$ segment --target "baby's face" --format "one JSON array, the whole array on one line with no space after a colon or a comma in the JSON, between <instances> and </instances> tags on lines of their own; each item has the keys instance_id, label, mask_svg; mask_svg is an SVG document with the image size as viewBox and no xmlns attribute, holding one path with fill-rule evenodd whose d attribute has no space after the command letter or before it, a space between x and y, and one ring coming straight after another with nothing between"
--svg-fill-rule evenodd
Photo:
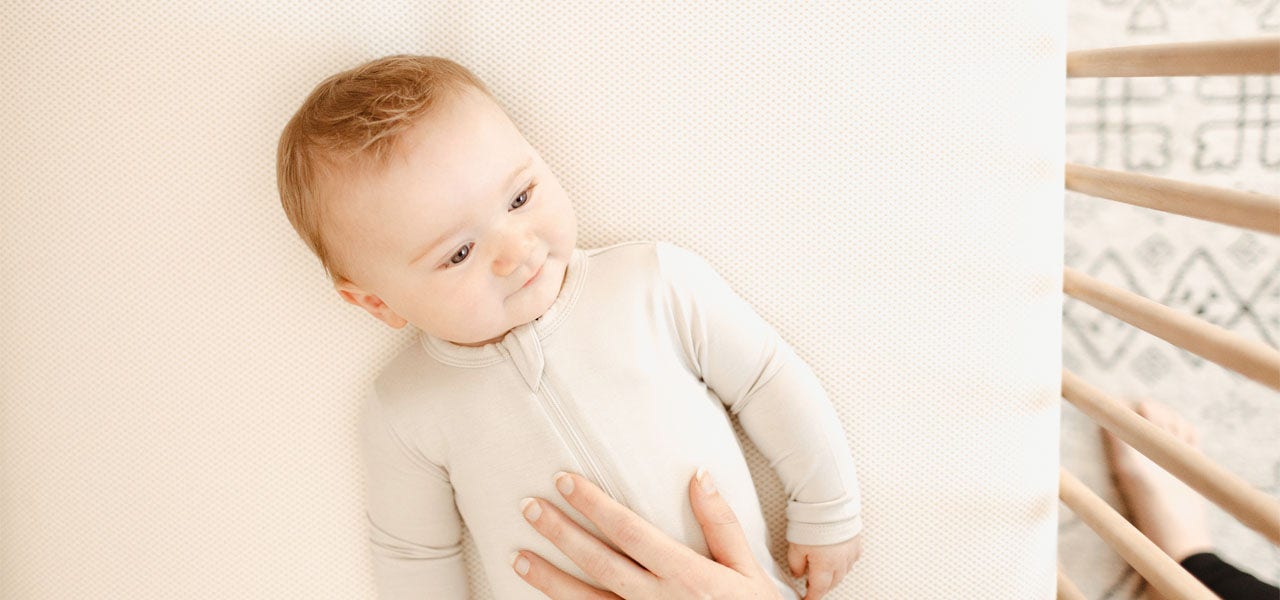
<instances>
[{"instance_id":1,"label":"baby's face","mask_svg":"<svg viewBox=\"0 0 1280 600\"><path fill-rule=\"evenodd\" d=\"M347 183L349 201L331 207L335 234L341 237L362 282L339 281L335 286L342 297L397 329L408 322L435 336L463 345L479 345L499 341L511 329L542 316L561 292L569 259L576 245L577 223L573 208L559 182L498 105L479 92L471 91L453 98L406 133L405 154L392 161L385 173L371 180Z\"/></svg>"}]
</instances>

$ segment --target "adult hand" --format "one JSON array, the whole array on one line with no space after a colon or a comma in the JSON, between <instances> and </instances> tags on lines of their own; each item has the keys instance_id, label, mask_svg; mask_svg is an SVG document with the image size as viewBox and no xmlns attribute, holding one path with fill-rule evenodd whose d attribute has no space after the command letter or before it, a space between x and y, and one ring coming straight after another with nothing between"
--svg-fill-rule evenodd
<instances>
[{"instance_id":1,"label":"adult hand","mask_svg":"<svg viewBox=\"0 0 1280 600\"><path fill-rule=\"evenodd\" d=\"M530 497L521 504L526 519L585 572L609 589L600 590L566 573L532 552L523 551L513 554L513 567L524 580L554 600L575 599L665 599L741 598L777 600L783 598L750 551L745 535L730 506L715 490L710 475L701 470L706 491L696 475L690 480L689 493L693 512L701 526L714 562L670 537L617 502L580 475L560 472L556 476L557 488L569 503L593 523L628 555L621 555L584 529L549 502Z\"/></svg>"}]
</instances>

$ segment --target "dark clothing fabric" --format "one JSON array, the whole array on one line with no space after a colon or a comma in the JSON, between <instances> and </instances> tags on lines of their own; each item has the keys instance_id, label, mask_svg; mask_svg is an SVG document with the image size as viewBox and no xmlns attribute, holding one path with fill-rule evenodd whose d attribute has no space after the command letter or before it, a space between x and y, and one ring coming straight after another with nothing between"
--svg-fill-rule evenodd
<instances>
[{"instance_id":1,"label":"dark clothing fabric","mask_svg":"<svg viewBox=\"0 0 1280 600\"><path fill-rule=\"evenodd\" d=\"M1203 583L1213 592L1225 600L1280 600L1280 589L1236 568L1220 559L1216 554L1209 552L1201 552L1187 557L1180 563L1186 570Z\"/></svg>"}]
</instances>

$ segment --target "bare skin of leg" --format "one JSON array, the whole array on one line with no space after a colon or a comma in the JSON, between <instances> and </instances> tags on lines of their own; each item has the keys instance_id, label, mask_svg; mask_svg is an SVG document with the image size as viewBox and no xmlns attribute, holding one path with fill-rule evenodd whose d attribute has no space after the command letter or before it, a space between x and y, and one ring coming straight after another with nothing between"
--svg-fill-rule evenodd
<instances>
[{"instance_id":1,"label":"bare skin of leg","mask_svg":"<svg viewBox=\"0 0 1280 600\"><path fill-rule=\"evenodd\" d=\"M1177 562L1196 553L1215 551L1206 523L1205 501L1197 492L1103 428L1102 433L1104 450L1119 491L1130 513L1133 524L1162 550ZM1193 426L1165 404L1150 400L1141 400L1135 407L1137 413L1199 451L1199 434ZM1148 587L1151 600L1164 600L1153 588Z\"/></svg>"}]
</instances>

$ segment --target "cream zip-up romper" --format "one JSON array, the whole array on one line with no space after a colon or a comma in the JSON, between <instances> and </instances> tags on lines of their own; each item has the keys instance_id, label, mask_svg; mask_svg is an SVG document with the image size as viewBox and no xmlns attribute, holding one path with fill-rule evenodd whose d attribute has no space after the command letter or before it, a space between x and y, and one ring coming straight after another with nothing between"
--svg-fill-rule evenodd
<instances>
[{"instance_id":1,"label":"cream zip-up romper","mask_svg":"<svg viewBox=\"0 0 1280 600\"><path fill-rule=\"evenodd\" d=\"M469 595L460 542L463 524L470 530L495 599L545 598L511 570L509 555L518 549L531 550L586 583L602 587L524 520L518 502L535 495L551 502L610 547L618 548L555 491L552 476L559 469L579 473L671 537L705 556L711 556L687 497L689 481L699 466L706 466L742 524L754 555L786 598L797 598L769 553L765 522L755 488L728 415L735 413L748 436L775 468L788 494L786 540L818 546L851 540L862 528L858 482L845 434L818 378L790 347L699 255L670 243L641 241L573 251L559 297L542 317L511 330L501 341L479 347L460 346L423 332L378 374L362 408L361 431L368 492L367 517L376 586L381 598L462 599Z\"/></svg>"}]
</instances>

